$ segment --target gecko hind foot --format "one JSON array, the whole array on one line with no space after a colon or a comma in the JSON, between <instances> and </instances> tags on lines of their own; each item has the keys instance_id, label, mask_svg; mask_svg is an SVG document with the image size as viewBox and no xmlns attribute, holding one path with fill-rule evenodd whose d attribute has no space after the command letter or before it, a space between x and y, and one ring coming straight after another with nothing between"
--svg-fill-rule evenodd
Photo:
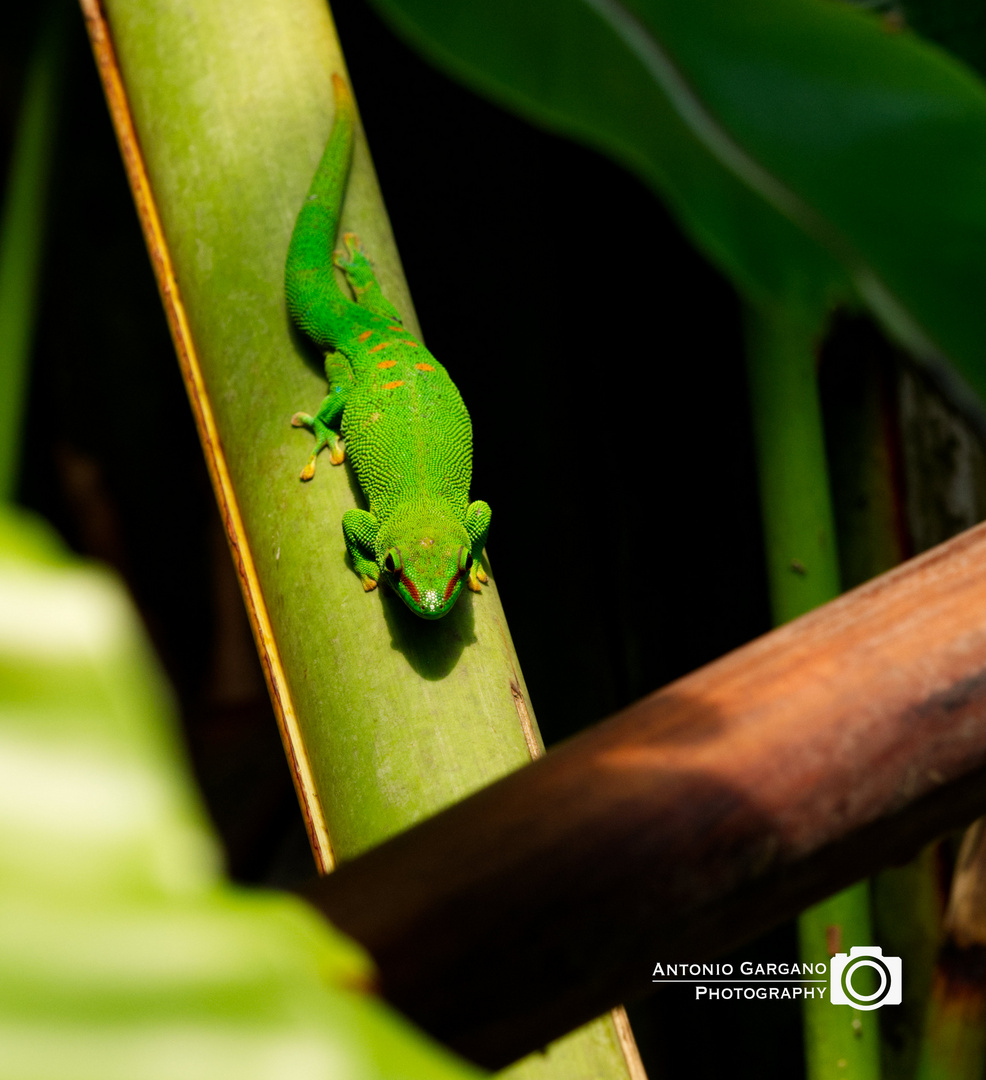
<instances>
[{"instance_id":1,"label":"gecko hind foot","mask_svg":"<svg viewBox=\"0 0 986 1080\"><path fill-rule=\"evenodd\" d=\"M343 237L345 251L336 250L332 253L333 264L343 272L352 291L356 302L366 309L390 320L398 326L402 326L402 319L396 308L384 296L374 273L373 266L356 233L346 233Z\"/></svg>"},{"instance_id":2,"label":"gecko hind foot","mask_svg":"<svg viewBox=\"0 0 986 1080\"><path fill-rule=\"evenodd\" d=\"M333 264L338 268L346 272L357 272L361 269L372 277L372 265L357 234L350 232L343 235L343 241L345 250L337 249L333 251L332 258Z\"/></svg>"}]
</instances>

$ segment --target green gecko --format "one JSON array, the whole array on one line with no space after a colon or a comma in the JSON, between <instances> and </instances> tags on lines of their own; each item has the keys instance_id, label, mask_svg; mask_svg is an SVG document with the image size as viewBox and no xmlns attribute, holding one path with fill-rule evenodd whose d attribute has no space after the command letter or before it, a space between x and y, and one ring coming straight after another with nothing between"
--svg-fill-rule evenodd
<instances>
[{"instance_id":1,"label":"green gecko","mask_svg":"<svg viewBox=\"0 0 986 1080\"><path fill-rule=\"evenodd\" d=\"M311 480L318 454L327 446L331 463L340 465L347 453L370 509L348 509L342 519L343 534L354 567L368 592L385 579L413 612L426 619L439 619L453 608L464 581L476 593L487 578L480 565L492 514L485 501L468 502L472 463L471 419L458 391L444 367L402 326L399 314L382 293L365 252L355 234L344 235L345 252L332 252L352 156L356 106L342 77L333 74L335 114L329 140L293 230L286 263L285 284L288 311L296 324L324 352L328 393L315 416L297 412L291 424L311 430L317 441L300 479ZM333 264L343 272L356 302L346 297L336 283Z\"/></svg>"}]
</instances>

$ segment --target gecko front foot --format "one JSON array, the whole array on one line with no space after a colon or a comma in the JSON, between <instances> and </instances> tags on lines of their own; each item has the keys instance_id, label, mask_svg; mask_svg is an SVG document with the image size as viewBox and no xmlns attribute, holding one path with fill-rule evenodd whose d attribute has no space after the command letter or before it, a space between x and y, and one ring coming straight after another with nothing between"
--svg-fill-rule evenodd
<instances>
[{"instance_id":1,"label":"gecko front foot","mask_svg":"<svg viewBox=\"0 0 986 1080\"><path fill-rule=\"evenodd\" d=\"M466 585L472 592L481 592L481 584L487 583L488 578L480 562L491 522L491 510L488 504L481 500L476 500L468 506L464 523L471 542L472 561Z\"/></svg>"},{"instance_id":2,"label":"gecko front foot","mask_svg":"<svg viewBox=\"0 0 986 1080\"><path fill-rule=\"evenodd\" d=\"M342 527L346 546L356 572L359 576L365 593L377 588L380 572L374 557L375 543L380 524L372 513L358 509L350 509L343 514Z\"/></svg>"},{"instance_id":3,"label":"gecko front foot","mask_svg":"<svg viewBox=\"0 0 986 1080\"><path fill-rule=\"evenodd\" d=\"M317 417L313 417L305 413L299 412L294 414L291 422L293 427L303 427L313 432L316 440L312 453L300 475L303 481L309 480L314 476L317 456L323 448L328 447L330 462L334 465L340 465L345 460L345 451L341 441L336 433L329 428Z\"/></svg>"},{"instance_id":4,"label":"gecko front foot","mask_svg":"<svg viewBox=\"0 0 986 1080\"><path fill-rule=\"evenodd\" d=\"M468 588L472 591L477 593L481 592L481 585L488 583L488 576L478 562L473 565L466 583Z\"/></svg>"},{"instance_id":5,"label":"gecko front foot","mask_svg":"<svg viewBox=\"0 0 986 1080\"><path fill-rule=\"evenodd\" d=\"M466 582L467 587L472 591L477 593L481 592L481 585L488 583L488 576L476 560L472 566Z\"/></svg>"}]
</instances>

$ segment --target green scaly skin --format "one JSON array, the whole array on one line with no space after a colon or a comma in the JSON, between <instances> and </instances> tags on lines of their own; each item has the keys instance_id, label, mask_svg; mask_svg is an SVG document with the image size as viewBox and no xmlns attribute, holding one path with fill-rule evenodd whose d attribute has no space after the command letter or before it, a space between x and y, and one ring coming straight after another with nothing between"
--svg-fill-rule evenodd
<instances>
[{"instance_id":1,"label":"green scaly skin","mask_svg":"<svg viewBox=\"0 0 986 1080\"><path fill-rule=\"evenodd\" d=\"M355 108L347 86L334 74L335 116L328 144L295 225L287 257L285 284L288 310L298 327L324 351L328 393L315 416L298 412L291 423L311 430L317 441L300 478L312 479L318 454L327 447L332 464L340 464L348 455L370 509L346 511L342 521L344 538L354 566L368 592L383 578L395 589L412 611L426 619L438 619L452 609L464 583L476 593L487 579L479 564L492 516L487 503L469 500L473 435L469 415L459 393L443 366L402 326L399 314L383 295L356 235L344 236L345 252L331 255L352 154ZM347 298L337 286L333 265L342 269L356 302Z\"/></svg>"}]
</instances>

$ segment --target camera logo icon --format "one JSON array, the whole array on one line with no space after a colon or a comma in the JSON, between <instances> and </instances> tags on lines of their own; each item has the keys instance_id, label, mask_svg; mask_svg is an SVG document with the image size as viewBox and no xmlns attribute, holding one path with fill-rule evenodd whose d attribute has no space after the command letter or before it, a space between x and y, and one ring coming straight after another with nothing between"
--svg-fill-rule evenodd
<instances>
[{"instance_id":1,"label":"camera logo icon","mask_svg":"<svg viewBox=\"0 0 986 1080\"><path fill-rule=\"evenodd\" d=\"M861 946L852 948L849 954L839 952L832 957L830 964L830 1003L849 1005L857 1010L870 1011L886 1005L900 1005L902 998L902 962L900 957L883 956L881 946L867 947ZM869 990L875 982L878 988ZM858 980L854 987L854 976Z\"/></svg>"}]
</instances>

